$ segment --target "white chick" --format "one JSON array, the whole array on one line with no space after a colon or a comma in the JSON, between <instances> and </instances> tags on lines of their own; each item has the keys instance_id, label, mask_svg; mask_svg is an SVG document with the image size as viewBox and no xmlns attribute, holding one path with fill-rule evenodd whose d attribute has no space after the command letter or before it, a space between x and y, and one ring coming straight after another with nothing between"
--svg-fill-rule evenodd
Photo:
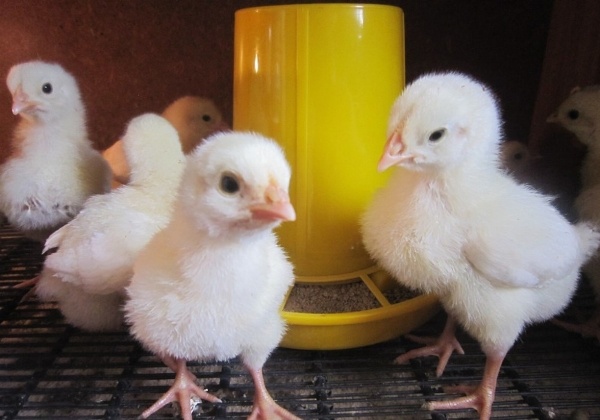
<instances>
[{"instance_id":1,"label":"white chick","mask_svg":"<svg viewBox=\"0 0 600 420\"><path fill-rule=\"evenodd\" d=\"M437 295L448 314L448 323L438 342L423 340L431 345L408 352L395 360L399 364L417 356L436 355L440 358L436 374L441 375L453 350L463 352L454 335L457 322L479 342L487 358L482 382L465 397L450 401L427 402L424 407L431 410L473 408L479 411L481 419L488 419L491 414L498 374L505 356L526 325L550 319L567 305L575 290L581 264L597 249L600 236L586 224L572 226L549 203L549 199L527 186L516 183L499 165L500 121L496 102L489 89L464 75L448 73L427 75L410 84L393 105L388 130L389 137L378 167L380 171L396 165L388 185L377 193L362 219L363 242L371 255L403 284L414 289Z\"/></svg>"},{"instance_id":2,"label":"white chick","mask_svg":"<svg viewBox=\"0 0 600 420\"><path fill-rule=\"evenodd\" d=\"M90 197L77 217L51 235L46 242L44 252L56 250L47 256L39 282L35 290L42 300L56 300L60 309L69 323L89 331L114 330L123 326L121 307L127 286L133 273L133 263L141 250L159 230L165 227L169 221L185 162L177 133L170 123L160 116L153 114L145 114L135 118L129 123L123 139L124 151L132 169L131 182L107 194Z\"/></svg>"},{"instance_id":3,"label":"white chick","mask_svg":"<svg viewBox=\"0 0 600 420\"><path fill-rule=\"evenodd\" d=\"M0 209L14 227L33 239L43 242L49 234L75 217L88 197L92 195L107 192L110 188L110 168L99 152L93 149L87 133L85 111L75 79L59 65L38 61L32 61L13 66L9 71L6 82L13 99L12 112L21 117L14 134L12 154L0 169Z\"/></svg>"},{"instance_id":4,"label":"white chick","mask_svg":"<svg viewBox=\"0 0 600 420\"><path fill-rule=\"evenodd\" d=\"M228 126L224 121L221 113L212 100L203 97L185 96L176 100L165 109L162 114L177 130L183 151L186 155L190 152L205 138L218 131L228 130ZM118 186L129 182L130 169L124 154L122 141L120 139L102 153L107 160L113 172L113 185Z\"/></svg>"},{"instance_id":5,"label":"white chick","mask_svg":"<svg viewBox=\"0 0 600 420\"><path fill-rule=\"evenodd\" d=\"M147 417L171 401L179 401L184 419L191 419L189 397L193 395L214 402L219 400L195 385L193 375L187 370L186 361L215 359L221 362L240 355L255 384L254 408L250 418L297 418L273 402L264 384L262 368L271 351L278 345L284 331L284 323L279 313L279 307L294 278L292 265L288 261L272 230L283 221L295 220L295 212L289 201L288 188L290 177L290 169L279 146L258 134L230 132L213 135L189 155L173 217L168 226L156 235L135 263L131 285L127 288L129 299L125 306L126 318L134 336L176 372L176 379L170 390L141 416Z\"/></svg>"},{"instance_id":6,"label":"white chick","mask_svg":"<svg viewBox=\"0 0 600 420\"><path fill-rule=\"evenodd\" d=\"M581 167L581 174L582 188L574 203L575 210L581 220L600 225L600 84L583 88L574 88L570 95L548 119L548 122L557 123L574 134L581 143L587 146L587 151ZM596 254L583 268L583 272L590 283L595 294L597 303L597 308L593 316L586 322L582 324L575 324L557 320L554 322L571 331L577 332L585 336L595 336L600 341L600 254Z\"/></svg>"}]
</instances>

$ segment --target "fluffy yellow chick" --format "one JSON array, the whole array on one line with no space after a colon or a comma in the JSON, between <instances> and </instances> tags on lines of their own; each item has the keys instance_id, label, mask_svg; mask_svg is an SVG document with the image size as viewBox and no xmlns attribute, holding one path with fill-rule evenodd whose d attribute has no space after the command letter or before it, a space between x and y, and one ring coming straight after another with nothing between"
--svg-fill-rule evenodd
<instances>
[{"instance_id":1,"label":"fluffy yellow chick","mask_svg":"<svg viewBox=\"0 0 600 420\"><path fill-rule=\"evenodd\" d=\"M60 309L68 322L83 329L91 331L115 330L123 327L123 315L121 309L126 288L133 273L133 263L138 254L158 231L166 226L171 216L172 209L185 161L175 129L163 117L153 114L145 114L135 118L129 123L123 139L124 150L132 171L131 182L107 194L90 197L76 218L52 234L46 242L44 251L50 253L47 257L35 291L42 300L56 300Z\"/></svg>"},{"instance_id":2,"label":"fluffy yellow chick","mask_svg":"<svg viewBox=\"0 0 600 420\"><path fill-rule=\"evenodd\" d=\"M362 231L365 246L372 256L400 282L411 288L437 295L448 314L448 321L442 336L425 347L411 351L397 358L398 364L418 356L435 355L440 357L437 374L441 376L452 351L463 352L454 335L456 324L460 325L479 342L487 358L481 383L464 397L448 401L430 401L424 407L433 410L472 408L478 410L481 419L490 419L498 375L505 356L526 325L550 319L568 304L575 290L580 267L597 249L600 237L588 224L571 225L550 203L549 199L527 186L519 184L499 166L499 156L501 136L499 112L493 95L487 87L464 75L448 73L425 75L408 86L392 107L385 150L379 164L379 170L396 167L388 185L377 193L362 219Z\"/></svg>"},{"instance_id":3,"label":"fluffy yellow chick","mask_svg":"<svg viewBox=\"0 0 600 420\"><path fill-rule=\"evenodd\" d=\"M0 169L0 210L14 227L30 238L43 242L49 234L75 217L80 211L85 200L92 195L110 191L110 168L99 152L93 149L87 133L85 110L75 78L57 64L38 61L32 61L12 66L5 81L13 99L12 112L20 117L13 139L13 153Z\"/></svg>"},{"instance_id":4,"label":"fluffy yellow chick","mask_svg":"<svg viewBox=\"0 0 600 420\"><path fill-rule=\"evenodd\" d=\"M574 203L575 210L579 218L600 227L600 84L581 88L574 88L569 96L549 118L547 122L556 123L575 134L578 140L588 148L581 169L582 188ZM581 324L574 324L558 320L554 322L566 329L583 335L596 337L600 342L600 254L597 253L583 268L583 272L591 285L596 297L596 311L589 320Z\"/></svg>"},{"instance_id":5,"label":"fluffy yellow chick","mask_svg":"<svg viewBox=\"0 0 600 420\"><path fill-rule=\"evenodd\" d=\"M218 131L227 130L228 126L223 120L222 114L213 101L207 98L194 96L185 96L176 100L165 109L162 114L177 130L184 154L188 154L205 138ZM120 139L102 153L107 160L113 172L113 187L129 182L130 169L127 160L124 155L122 141Z\"/></svg>"},{"instance_id":6,"label":"fluffy yellow chick","mask_svg":"<svg viewBox=\"0 0 600 420\"><path fill-rule=\"evenodd\" d=\"M214 402L219 400L196 385L193 376L186 367L186 361L227 360L239 355L252 376L255 386L254 407L250 418L273 419L277 418L292 419L296 417L275 403L265 387L262 368L269 355L281 340L285 327L278 309L294 279L293 269L272 230L282 222L295 220L295 212L289 200L288 189L291 173L282 151L276 143L257 134L229 132L212 135L189 155L173 217L168 226L154 237L136 261L125 310L132 334L149 350L157 355L176 372L175 382L168 392L141 415L147 417L171 401L179 401L184 419L191 420L190 394Z\"/></svg>"}]
</instances>

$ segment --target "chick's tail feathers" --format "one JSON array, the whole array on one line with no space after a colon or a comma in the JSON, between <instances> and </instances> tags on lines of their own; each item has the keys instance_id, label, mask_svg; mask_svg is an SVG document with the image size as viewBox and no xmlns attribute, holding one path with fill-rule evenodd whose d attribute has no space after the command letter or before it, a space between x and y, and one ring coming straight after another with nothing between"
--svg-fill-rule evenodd
<instances>
[{"instance_id":1,"label":"chick's tail feathers","mask_svg":"<svg viewBox=\"0 0 600 420\"><path fill-rule=\"evenodd\" d=\"M579 222L574 227L578 235L580 249L583 261L582 264L588 261L597 251L600 244L600 232L597 226L587 222Z\"/></svg>"}]
</instances>

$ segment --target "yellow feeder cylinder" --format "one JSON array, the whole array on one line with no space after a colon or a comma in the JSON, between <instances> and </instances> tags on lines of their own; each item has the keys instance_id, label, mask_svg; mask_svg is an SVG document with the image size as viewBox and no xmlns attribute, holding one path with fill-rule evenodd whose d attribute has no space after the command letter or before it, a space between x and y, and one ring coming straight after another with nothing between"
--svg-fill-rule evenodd
<instances>
[{"instance_id":1,"label":"yellow feeder cylinder","mask_svg":"<svg viewBox=\"0 0 600 420\"><path fill-rule=\"evenodd\" d=\"M251 8L238 10L235 15L234 88L234 129L256 131L273 138L282 145L292 166L291 198L297 213L297 222L283 224L278 234L294 265L298 279L343 279L345 275L374 265L362 245L359 227L359 218L377 188L385 183L386 177L375 170L386 138L387 122L391 105L404 86L404 36L402 9L391 6L364 4L306 4Z\"/></svg>"}]
</instances>

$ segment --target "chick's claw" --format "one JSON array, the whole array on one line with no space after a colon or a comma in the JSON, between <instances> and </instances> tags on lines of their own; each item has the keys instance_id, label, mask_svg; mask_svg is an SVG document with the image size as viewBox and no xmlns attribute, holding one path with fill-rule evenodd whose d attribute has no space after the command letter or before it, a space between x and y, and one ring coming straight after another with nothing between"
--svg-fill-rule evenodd
<instances>
[{"instance_id":1,"label":"chick's claw","mask_svg":"<svg viewBox=\"0 0 600 420\"><path fill-rule=\"evenodd\" d=\"M292 420L299 420L299 418L286 410L275 402L270 395L266 387L261 369L249 369L253 379L255 387L255 393L253 410L247 420L256 420L260 419L267 420L275 419Z\"/></svg>"},{"instance_id":2,"label":"chick's claw","mask_svg":"<svg viewBox=\"0 0 600 420\"><path fill-rule=\"evenodd\" d=\"M25 201L23 205L22 210L27 212L36 211L43 206L41 204L40 202L37 198L33 197L28 197Z\"/></svg>"},{"instance_id":3,"label":"chick's claw","mask_svg":"<svg viewBox=\"0 0 600 420\"><path fill-rule=\"evenodd\" d=\"M494 392L489 390L483 389L479 387L472 393L464 397L451 400L439 401L431 401L424 404L423 408L433 411L434 410L452 410L470 408L477 410L480 416L480 420L486 420L490 418L491 414L491 409L494 397Z\"/></svg>"},{"instance_id":4,"label":"chick's claw","mask_svg":"<svg viewBox=\"0 0 600 420\"><path fill-rule=\"evenodd\" d=\"M494 377L493 381L484 379L478 387L460 385L449 387L445 387L443 391L452 392L457 392L466 394L466 396L450 400L440 401L430 401L422 405L423 409L432 410L452 410L469 408L474 409L480 414L480 420L487 420L491 417L493 401L494 401L496 382Z\"/></svg>"},{"instance_id":5,"label":"chick's claw","mask_svg":"<svg viewBox=\"0 0 600 420\"><path fill-rule=\"evenodd\" d=\"M436 376L439 377L443 374L448 361L454 350L459 354L464 354L464 350L458 341L455 336L456 322L450 317L449 317L443 332L438 338L430 337L420 337L412 335L406 335L405 337L412 341L421 344L425 344L425 347L415 349L397 357L393 362L397 364L403 364L414 358L429 356L437 356L439 360L436 370Z\"/></svg>"},{"instance_id":6,"label":"chick's claw","mask_svg":"<svg viewBox=\"0 0 600 420\"><path fill-rule=\"evenodd\" d=\"M267 420L275 419L290 420L299 420L299 418L286 410L282 407L278 405L275 401L270 398L268 400L264 400L258 401L255 400L253 410L247 420L260 420L258 419Z\"/></svg>"},{"instance_id":7,"label":"chick's claw","mask_svg":"<svg viewBox=\"0 0 600 420\"><path fill-rule=\"evenodd\" d=\"M457 391L467 393L466 397L443 401L434 401L424 404L423 408L431 410L449 410L469 408L477 410L480 416L480 420L488 420L491 416L495 393L497 385L497 380L505 354L501 352L492 352L487 357L483 377L479 385L475 388L467 386L461 385L452 388Z\"/></svg>"},{"instance_id":8,"label":"chick's claw","mask_svg":"<svg viewBox=\"0 0 600 420\"><path fill-rule=\"evenodd\" d=\"M167 404L176 401L180 402L181 414L184 420L192 420L192 406L190 402L191 397L194 396L215 403L223 402L221 400L205 391L195 384L195 377L189 371L184 360L177 360L177 371L175 381L171 388L162 396L149 408L142 413L141 418L147 418Z\"/></svg>"}]
</instances>

